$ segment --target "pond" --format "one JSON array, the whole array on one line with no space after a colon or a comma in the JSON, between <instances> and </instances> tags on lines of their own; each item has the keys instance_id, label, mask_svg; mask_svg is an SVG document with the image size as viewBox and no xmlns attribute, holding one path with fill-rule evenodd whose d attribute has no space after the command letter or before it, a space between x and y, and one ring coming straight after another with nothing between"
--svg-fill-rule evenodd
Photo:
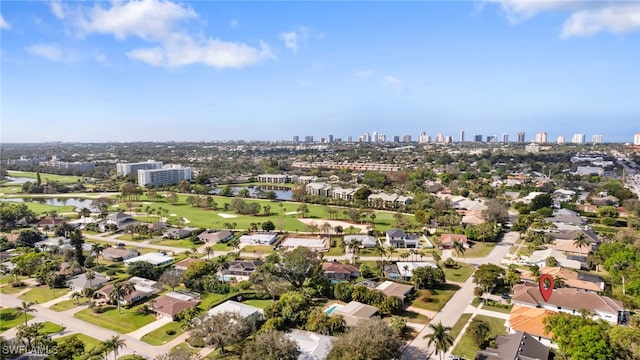
<instances>
[{"instance_id":1,"label":"pond","mask_svg":"<svg viewBox=\"0 0 640 360\"><path fill-rule=\"evenodd\" d=\"M23 177L13 177L7 176L6 179L10 181L7 182L3 184L6 185L19 185L23 184L27 182L35 182L36 180L35 178Z\"/></svg>"},{"instance_id":2,"label":"pond","mask_svg":"<svg viewBox=\"0 0 640 360\"><path fill-rule=\"evenodd\" d=\"M85 207L93 211L98 211L98 209L92 206L93 200L79 198L75 198L69 197L71 198L8 198L0 199L1 202L30 202L50 205L55 206L73 206L78 209L84 208Z\"/></svg>"},{"instance_id":3,"label":"pond","mask_svg":"<svg viewBox=\"0 0 640 360\"><path fill-rule=\"evenodd\" d=\"M259 186L251 186L247 187L239 186L230 186L231 189L234 195L237 195L241 189L245 189L249 190L250 197L259 198L264 198L264 193L271 191L275 192L278 200L292 200L292 190L286 187L263 185ZM213 188L212 193L218 195L225 186Z\"/></svg>"}]
</instances>

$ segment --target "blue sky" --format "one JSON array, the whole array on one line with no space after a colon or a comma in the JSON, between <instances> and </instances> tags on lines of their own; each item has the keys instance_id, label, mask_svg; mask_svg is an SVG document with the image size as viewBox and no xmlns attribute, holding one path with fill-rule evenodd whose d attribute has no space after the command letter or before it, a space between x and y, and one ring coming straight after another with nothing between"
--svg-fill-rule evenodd
<instances>
[{"instance_id":1,"label":"blue sky","mask_svg":"<svg viewBox=\"0 0 640 360\"><path fill-rule=\"evenodd\" d=\"M0 3L1 142L94 141L134 141L289 140L295 135L354 137L375 131L391 136L409 134L416 140L419 132L455 136L464 129L468 140L473 134L496 135L525 131L528 142L539 131L546 131L552 141L560 134L570 139L573 133L602 134L605 141L630 142L640 129L640 3L628 1L550 1L496 0L459 2L242 2L141 0L113 2L38 2L4 1Z\"/></svg>"}]
</instances>

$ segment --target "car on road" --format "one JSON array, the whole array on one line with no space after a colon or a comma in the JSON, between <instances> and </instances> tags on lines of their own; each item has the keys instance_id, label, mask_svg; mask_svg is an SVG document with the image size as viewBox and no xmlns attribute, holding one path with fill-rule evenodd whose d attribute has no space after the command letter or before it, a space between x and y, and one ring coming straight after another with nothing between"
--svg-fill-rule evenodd
<instances>
[{"instance_id":1,"label":"car on road","mask_svg":"<svg viewBox=\"0 0 640 360\"><path fill-rule=\"evenodd\" d=\"M501 297L502 299L506 300L511 298L512 297L508 294L502 294Z\"/></svg>"},{"instance_id":2,"label":"car on road","mask_svg":"<svg viewBox=\"0 0 640 360\"><path fill-rule=\"evenodd\" d=\"M447 360L464 360L461 357L452 355L449 355L447 358Z\"/></svg>"}]
</instances>

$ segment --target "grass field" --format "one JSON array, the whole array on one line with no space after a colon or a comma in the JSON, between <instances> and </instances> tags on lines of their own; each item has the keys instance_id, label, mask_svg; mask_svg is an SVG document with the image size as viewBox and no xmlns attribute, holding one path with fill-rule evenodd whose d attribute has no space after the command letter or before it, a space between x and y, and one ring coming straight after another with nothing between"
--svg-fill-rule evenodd
<instances>
[{"instance_id":1,"label":"grass field","mask_svg":"<svg viewBox=\"0 0 640 360\"><path fill-rule=\"evenodd\" d=\"M75 304L76 300L67 300L59 302L51 306L50 309L59 312L69 310L81 305L85 305L89 303L91 299L82 297L82 298L78 299L78 305Z\"/></svg>"},{"instance_id":2,"label":"grass field","mask_svg":"<svg viewBox=\"0 0 640 360\"><path fill-rule=\"evenodd\" d=\"M108 310L100 314L95 314L89 309L85 309L80 311L74 315L77 318L90 323L121 333L126 334L142 327L156 320L153 314L142 314L138 312L139 306L135 306L129 309L121 308L121 313L119 314L116 307L107 307Z\"/></svg>"},{"instance_id":3,"label":"grass field","mask_svg":"<svg viewBox=\"0 0 640 360\"><path fill-rule=\"evenodd\" d=\"M465 258L484 257L488 255L493 249L496 245L496 243L487 242L487 243L478 242L474 242L474 243L468 250L467 248L465 252L461 258Z\"/></svg>"},{"instance_id":4,"label":"grass field","mask_svg":"<svg viewBox=\"0 0 640 360\"><path fill-rule=\"evenodd\" d=\"M206 311L210 308L212 304L228 295L226 295L211 293L204 295L203 296L199 305L197 307Z\"/></svg>"},{"instance_id":5,"label":"grass field","mask_svg":"<svg viewBox=\"0 0 640 360\"><path fill-rule=\"evenodd\" d=\"M65 329L63 326L47 321L44 323L44 327L40 330L40 333L45 334L53 334L61 331Z\"/></svg>"},{"instance_id":6,"label":"grass field","mask_svg":"<svg viewBox=\"0 0 640 360\"><path fill-rule=\"evenodd\" d=\"M16 326L24 324L24 313L18 312L14 309L10 308L6 308L4 309L0 309L0 332L3 332ZM27 314L27 322L35 317L31 314Z\"/></svg>"},{"instance_id":7,"label":"grass field","mask_svg":"<svg viewBox=\"0 0 640 360\"><path fill-rule=\"evenodd\" d=\"M465 358L471 359L475 357L475 353L479 349L469 335L466 332L451 353ZM480 315L478 315L474 318L486 321L489 325L491 329L491 333L490 337L494 337L498 335L506 335L505 320L497 318Z\"/></svg>"},{"instance_id":8,"label":"grass field","mask_svg":"<svg viewBox=\"0 0 640 360\"><path fill-rule=\"evenodd\" d=\"M79 333L77 334L73 334L64 336L54 339L55 342L59 344L59 343L63 342L72 337L75 336L85 344L85 353L89 353L93 349L99 346L103 343L99 340L84 334Z\"/></svg>"},{"instance_id":9,"label":"grass field","mask_svg":"<svg viewBox=\"0 0 640 360\"><path fill-rule=\"evenodd\" d=\"M448 302L451 297L455 294L456 290L452 289L431 289L427 291L431 292L431 300L428 302L422 300L423 296L427 290L418 290L416 299L411 303L411 306L427 310L434 311L438 311Z\"/></svg>"},{"instance_id":10,"label":"grass field","mask_svg":"<svg viewBox=\"0 0 640 360\"><path fill-rule=\"evenodd\" d=\"M163 326L144 335L141 340L151 345L158 346L163 345L174 339L184 333L181 327L183 323L177 322L172 322ZM168 335L167 331L171 330L175 332L173 335Z\"/></svg>"},{"instance_id":11,"label":"grass field","mask_svg":"<svg viewBox=\"0 0 640 360\"><path fill-rule=\"evenodd\" d=\"M459 282L465 282L472 273L473 273L474 269L471 265L459 263L459 268L457 269L444 267L443 270L445 274L446 281Z\"/></svg>"},{"instance_id":12,"label":"grass field","mask_svg":"<svg viewBox=\"0 0 640 360\"><path fill-rule=\"evenodd\" d=\"M429 317L426 316L413 311L405 310L403 310L397 315L403 318L408 322L423 324L428 324L430 320Z\"/></svg>"},{"instance_id":13,"label":"grass field","mask_svg":"<svg viewBox=\"0 0 640 360\"><path fill-rule=\"evenodd\" d=\"M275 301L272 300L245 300L247 301L243 301L243 303L256 307L263 309L270 305Z\"/></svg>"},{"instance_id":14,"label":"grass field","mask_svg":"<svg viewBox=\"0 0 640 360\"><path fill-rule=\"evenodd\" d=\"M40 304L53 300L62 296L68 293L70 291L67 289L50 289L47 285L44 285L33 288L19 297L22 300L33 303Z\"/></svg>"},{"instance_id":15,"label":"grass field","mask_svg":"<svg viewBox=\"0 0 640 360\"><path fill-rule=\"evenodd\" d=\"M83 178L82 177L61 175L54 174L40 173L41 180L43 183L47 180L54 181L61 183L76 183ZM20 177L33 178L35 182L37 178L37 174L34 172L12 171L7 171L8 175L12 177Z\"/></svg>"},{"instance_id":16,"label":"grass field","mask_svg":"<svg viewBox=\"0 0 640 360\"><path fill-rule=\"evenodd\" d=\"M472 315L471 313L465 313L461 315L461 316L456 323L455 323L450 332L451 337L455 340L462 330L465 325L468 321Z\"/></svg>"},{"instance_id":17,"label":"grass field","mask_svg":"<svg viewBox=\"0 0 640 360\"><path fill-rule=\"evenodd\" d=\"M14 287L10 284L3 285L5 286L0 287L0 293L5 294L14 294L24 290L28 288L27 287L26 285L19 287Z\"/></svg>"}]
</instances>

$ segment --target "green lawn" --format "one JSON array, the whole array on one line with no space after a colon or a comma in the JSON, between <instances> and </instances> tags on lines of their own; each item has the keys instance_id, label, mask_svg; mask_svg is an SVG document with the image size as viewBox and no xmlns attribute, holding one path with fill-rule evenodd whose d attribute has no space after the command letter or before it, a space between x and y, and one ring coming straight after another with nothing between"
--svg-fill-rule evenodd
<instances>
[{"instance_id":1,"label":"green lawn","mask_svg":"<svg viewBox=\"0 0 640 360\"><path fill-rule=\"evenodd\" d=\"M230 246L225 243L216 243L218 244L214 244L213 247L214 251L224 251L226 252L234 250L233 246Z\"/></svg>"},{"instance_id":2,"label":"green lawn","mask_svg":"<svg viewBox=\"0 0 640 360\"><path fill-rule=\"evenodd\" d=\"M101 346L102 342L99 340L89 336L82 333L76 333L78 334L73 334L60 337L53 339L58 344L65 341L73 336L75 336L85 344L85 353L89 353L93 348Z\"/></svg>"},{"instance_id":3,"label":"green lawn","mask_svg":"<svg viewBox=\"0 0 640 360\"><path fill-rule=\"evenodd\" d=\"M464 358L474 358L476 351L480 349L475 345L471 337L465 333L455 348L453 349L452 354L460 356ZM491 331L491 337L494 337L498 335L506 335L505 320L497 318L480 315L478 315L474 318L486 321L490 325Z\"/></svg>"},{"instance_id":4,"label":"green lawn","mask_svg":"<svg viewBox=\"0 0 640 360\"><path fill-rule=\"evenodd\" d=\"M62 326L48 321L45 321L43 329L40 330L40 333L45 334L53 334L61 331L65 329L66 328Z\"/></svg>"},{"instance_id":5,"label":"green lawn","mask_svg":"<svg viewBox=\"0 0 640 360\"><path fill-rule=\"evenodd\" d=\"M12 308L6 308L4 309L0 309L0 332L3 332L16 326L24 324L24 313L18 312ZM31 314L27 314L27 320L33 319L35 317Z\"/></svg>"},{"instance_id":6,"label":"green lawn","mask_svg":"<svg viewBox=\"0 0 640 360\"><path fill-rule=\"evenodd\" d=\"M260 255L264 255L265 254L267 255L275 253L272 246L262 245L247 245L242 248L241 252L252 253Z\"/></svg>"},{"instance_id":7,"label":"green lawn","mask_svg":"<svg viewBox=\"0 0 640 360\"><path fill-rule=\"evenodd\" d=\"M210 308L212 304L223 298L227 296L227 295L218 294L212 293L207 294L202 296L200 304L199 303L198 307L206 311Z\"/></svg>"},{"instance_id":8,"label":"green lawn","mask_svg":"<svg viewBox=\"0 0 640 360\"><path fill-rule=\"evenodd\" d=\"M275 301L272 300L245 300L247 301L243 301L243 303L256 307L263 309L270 305Z\"/></svg>"},{"instance_id":9,"label":"green lawn","mask_svg":"<svg viewBox=\"0 0 640 360\"><path fill-rule=\"evenodd\" d=\"M330 256L336 256L345 255L345 249L344 240L341 238L333 238L332 241L333 244L325 255Z\"/></svg>"},{"instance_id":10,"label":"green lawn","mask_svg":"<svg viewBox=\"0 0 640 360\"><path fill-rule=\"evenodd\" d=\"M424 324L428 324L430 321L429 317L426 316L413 311L406 310L402 310L397 316L404 318L407 322Z\"/></svg>"},{"instance_id":11,"label":"green lawn","mask_svg":"<svg viewBox=\"0 0 640 360\"><path fill-rule=\"evenodd\" d=\"M451 337L455 340L462 330L465 325L468 321L472 315L471 313L465 313L461 315L461 316L456 323L455 323L450 332Z\"/></svg>"},{"instance_id":12,"label":"green lawn","mask_svg":"<svg viewBox=\"0 0 640 360\"><path fill-rule=\"evenodd\" d=\"M183 323L177 322L171 322L149 333L144 335L141 340L151 345L158 346L163 345L169 342L179 336L184 332L181 327ZM176 331L174 335L168 335L166 332L170 330Z\"/></svg>"},{"instance_id":13,"label":"green lawn","mask_svg":"<svg viewBox=\"0 0 640 360\"><path fill-rule=\"evenodd\" d=\"M466 258L483 257L487 256L493 249L496 245L496 243L490 242L485 243L479 242L474 242L470 248L466 250L462 257Z\"/></svg>"},{"instance_id":14,"label":"green lawn","mask_svg":"<svg viewBox=\"0 0 640 360\"><path fill-rule=\"evenodd\" d=\"M5 286L0 287L0 293L7 294L14 294L24 290L28 288L27 287L26 285L19 287L14 287L10 284L3 285Z\"/></svg>"},{"instance_id":15,"label":"green lawn","mask_svg":"<svg viewBox=\"0 0 640 360\"><path fill-rule=\"evenodd\" d=\"M192 248L200 248L198 247L205 245L203 244L194 244L190 239L186 238L187 239L176 240L168 239L164 239L152 240L151 243L157 245L176 247L191 249ZM129 239L128 240L132 237L128 234Z\"/></svg>"},{"instance_id":16,"label":"green lawn","mask_svg":"<svg viewBox=\"0 0 640 360\"><path fill-rule=\"evenodd\" d=\"M50 309L59 312L69 310L81 305L85 305L89 303L91 299L87 298L83 298L85 297L78 299L78 305L76 305L76 300L67 300L59 302L51 306Z\"/></svg>"},{"instance_id":17,"label":"green lawn","mask_svg":"<svg viewBox=\"0 0 640 360\"><path fill-rule=\"evenodd\" d=\"M69 292L69 289L51 289L45 285L41 285L30 290L24 294L18 297L22 300L33 303L40 304L50 301L65 295Z\"/></svg>"},{"instance_id":18,"label":"green lawn","mask_svg":"<svg viewBox=\"0 0 640 360\"><path fill-rule=\"evenodd\" d=\"M439 311L454 294L455 294L456 290L450 289L430 289L431 295L431 301L427 302L422 299L425 292L425 290L419 290L416 298L411 304L411 306L427 310L434 311Z\"/></svg>"},{"instance_id":19,"label":"green lawn","mask_svg":"<svg viewBox=\"0 0 640 360\"><path fill-rule=\"evenodd\" d=\"M74 315L77 318L90 323L124 334L131 332L144 326L154 321L156 317L152 314L142 314L137 311L141 305L129 309L121 308L121 313L119 314L116 307L108 307L108 310L100 314L95 314L89 309L85 309L80 311Z\"/></svg>"},{"instance_id":20,"label":"green lawn","mask_svg":"<svg viewBox=\"0 0 640 360\"><path fill-rule=\"evenodd\" d=\"M41 180L43 183L47 180L55 181L61 183L76 183L80 181L83 177L52 174L44 173L40 173ZM11 171L7 171L8 175L12 177L22 177L33 178L35 182L37 175L35 172L13 171L9 170Z\"/></svg>"},{"instance_id":21,"label":"green lawn","mask_svg":"<svg viewBox=\"0 0 640 360\"><path fill-rule=\"evenodd\" d=\"M455 269L446 267L443 268L445 275L447 281L457 282L461 283L466 281L471 274L473 273L474 269L471 265L459 263L459 268Z\"/></svg>"}]
</instances>

